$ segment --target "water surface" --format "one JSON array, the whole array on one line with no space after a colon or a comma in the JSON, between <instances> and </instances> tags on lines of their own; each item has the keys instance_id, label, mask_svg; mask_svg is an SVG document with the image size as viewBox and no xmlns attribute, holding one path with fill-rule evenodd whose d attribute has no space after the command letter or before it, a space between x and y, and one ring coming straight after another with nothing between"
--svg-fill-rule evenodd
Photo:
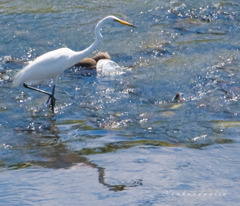
<instances>
[{"instance_id":1,"label":"water surface","mask_svg":"<svg viewBox=\"0 0 240 206\"><path fill-rule=\"evenodd\" d=\"M2 29L0 41L0 109L0 202L4 205L95 205L237 205L239 201L239 153L240 109L239 67L240 63L239 40L240 4L232 0L197 1L193 0L157 1L87 1L45 1L0 1L0 25ZM13 75L22 68L25 63L48 51L63 47L68 47L74 50L82 50L94 41L93 29L97 22L108 14L115 15L138 26L136 30L115 24L106 26L102 31L104 39L98 51L108 51L114 61L126 70L121 74L109 76L83 75L79 68L73 67L63 73L59 78L56 90L56 115L52 114L46 103L47 97L22 87L12 88ZM177 102L173 100L178 91L182 93L182 101ZM51 82L46 82L40 87L49 91Z\"/></svg>"}]
</instances>

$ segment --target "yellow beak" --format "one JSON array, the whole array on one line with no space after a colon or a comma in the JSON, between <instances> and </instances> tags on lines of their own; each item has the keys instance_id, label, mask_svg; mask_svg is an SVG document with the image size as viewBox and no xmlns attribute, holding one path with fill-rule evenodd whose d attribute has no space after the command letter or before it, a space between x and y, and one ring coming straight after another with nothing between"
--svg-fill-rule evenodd
<instances>
[{"instance_id":1,"label":"yellow beak","mask_svg":"<svg viewBox=\"0 0 240 206\"><path fill-rule=\"evenodd\" d=\"M124 25L125 25L137 28L136 26L126 21L118 19L113 19L116 21Z\"/></svg>"}]
</instances>

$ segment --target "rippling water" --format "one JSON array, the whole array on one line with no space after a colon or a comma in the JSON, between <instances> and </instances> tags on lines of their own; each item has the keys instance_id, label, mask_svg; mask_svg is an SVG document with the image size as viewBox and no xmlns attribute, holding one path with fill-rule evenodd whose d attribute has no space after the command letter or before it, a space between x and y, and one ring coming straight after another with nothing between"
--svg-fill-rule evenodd
<instances>
[{"instance_id":1,"label":"rippling water","mask_svg":"<svg viewBox=\"0 0 240 206\"><path fill-rule=\"evenodd\" d=\"M194 0L152 1L53 1L1 0L0 5L1 31L0 48L0 204L7 205L169 205L237 205L240 199L238 194L240 177L239 145L240 117L240 89L239 85L240 73L240 34L240 2L230 0L198 1ZM13 75L29 61L46 52L62 47L68 47L74 50L82 50L94 41L93 29L99 20L109 14L118 16L138 26L137 30L118 25L107 25L102 32L105 39L98 51L108 51L114 61L124 69L123 73L109 76L83 75L81 69L74 67L64 72L59 78L56 90L56 112L54 116L46 105L47 97L22 87L12 88ZM40 87L50 91L50 81ZM180 101L173 101L178 92L182 93Z\"/></svg>"}]
</instances>

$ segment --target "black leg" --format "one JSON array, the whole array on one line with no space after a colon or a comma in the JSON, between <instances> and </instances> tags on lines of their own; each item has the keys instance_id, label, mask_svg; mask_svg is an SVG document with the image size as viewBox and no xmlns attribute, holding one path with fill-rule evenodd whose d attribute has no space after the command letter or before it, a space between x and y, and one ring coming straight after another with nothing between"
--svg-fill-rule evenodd
<instances>
[{"instance_id":1,"label":"black leg","mask_svg":"<svg viewBox=\"0 0 240 206\"><path fill-rule=\"evenodd\" d=\"M55 85L53 85L52 93L51 98L51 102L50 106L52 107L52 111L54 114L55 100L55 96L54 98L55 90Z\"/></svg>"},{"instance_id":2,"label":"black leg","mask_svg":"<svg viewBox=\"0 0 240 206\"><path fill-rule=\"evenodd\" d=\"M48 92L45 91L40 89L36 88L30 86L25 83L23 83L23 86L26 88L31 89L35 91L49 95L49 97L47 101L47 103L48 103L50 99L50 105L53 113L54 113L55 99L54 95L55 91L55 85L53 85L53 88L52 93Z\"/></svg>"}]
</instances>

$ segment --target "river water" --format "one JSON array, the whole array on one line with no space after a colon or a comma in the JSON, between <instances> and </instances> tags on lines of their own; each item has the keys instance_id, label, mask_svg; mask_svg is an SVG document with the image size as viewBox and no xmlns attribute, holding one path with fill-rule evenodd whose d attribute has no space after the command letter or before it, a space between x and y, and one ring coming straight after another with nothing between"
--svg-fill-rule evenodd
<instances>
[{"instance_id":1,"label":"river water","mask_svg":"<svg viewBox=\"0 0 240 206\"><path fill-rule=\"evenodd\" d=\"M240 71L240 2L232 0L205 0L119 1L75 1L60 0L54 1L0 0L0 25L1 29L0 48L0 205L195 205L238 205L240 200L239 194L240 184L240 81ZM107 51L115 62L121 66L124 72L114 75L83 75L80 68L70 68L60 75L56 88L56 112L54 116L46 104L47 96L21 87L12 87L13 76L29 61L46 52L63 47L68 47L74 50L81 50L89 46L94 40L93 30L97 22L107 15L114 15L135 24L138 28L131 28L116 24L105 26L102 32L104 39L97 51ZM39 88L51 91L51 82L47 82ZM181 101L172 100L181 91Z\"/></svg>"}]
</instances>

